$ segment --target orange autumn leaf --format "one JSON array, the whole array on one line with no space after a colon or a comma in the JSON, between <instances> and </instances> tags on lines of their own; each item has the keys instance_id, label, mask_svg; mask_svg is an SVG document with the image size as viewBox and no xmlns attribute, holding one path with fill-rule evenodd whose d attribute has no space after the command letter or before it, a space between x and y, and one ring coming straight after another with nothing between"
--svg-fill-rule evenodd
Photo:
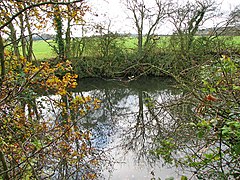
<instances>
[{"instance_id":1,"label":"orange autumn leaf","mask_svg":"<svg viewBox=\"0 0 240 180\"><path fill-rule=\"evenodd\" d=\"M210 95L205 96L204 100L211 101L217 101L218 99L212 95L208 94Z\"/></svg>"}]
</instances>

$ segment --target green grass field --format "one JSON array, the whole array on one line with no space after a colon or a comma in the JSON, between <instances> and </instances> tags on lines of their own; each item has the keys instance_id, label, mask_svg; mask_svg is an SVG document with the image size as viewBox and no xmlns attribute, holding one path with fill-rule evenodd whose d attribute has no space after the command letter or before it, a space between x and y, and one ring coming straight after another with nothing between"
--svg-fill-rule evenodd
<instances>
[{"instance_id":1,"label":"green grass field","mask_svg":"<svg viewBox=\"0 0 240 180\"><path fill-rule=\"evenodd\" d=\"M56 57L56 53L55 53L50 45L54 45L54 42L52 40L48 40L47 42L43 40L37 40L39 41L34 41L33 44L33 49L35 57L39 60L42 59L47 59Z\"/></svg>"},{"instance_id":2,"label":"green grass field","mask_svg":"<svg viewBox=\"0 0 240 180\"><path fill-rule=\"evenodd\" d=\"M45 59L47 59L56 57L56 53L55 53L50 45L54 45L54 41L52 40L48 40L47 42L42 40L37 40L39 41L34 41L33 45L33 49L35 56L38 60ZM137 48L137 38L135 37L121 37L120 39L119 37L119 42L117 42L117 46L124 49L128 49L129 51L133 50ZM236 36L232 37L223 36L222 38L226 38L226 41L228 45L240 46L240 36ZM159 47L166 47L169 42L169 37L171 36L160 36L157 42L159 45ZM87 43L89 43L89 45L85 47L92 48L99 48L99 46L93 46L93 45L90 41L90 39L87 39ZM96 43L96 38L95 41Z\"/></svg>"},{"instance_id":3,"label":"green grass field","mask_svg":"<svg viewBox=\"0 0 240 180\"><path fill-rule=\"evenodd\" d=\"M240 36L232 36L234 37L230 37L228 43L232 45L235 45L240 46Z\"/></svg>"}]
</instances>

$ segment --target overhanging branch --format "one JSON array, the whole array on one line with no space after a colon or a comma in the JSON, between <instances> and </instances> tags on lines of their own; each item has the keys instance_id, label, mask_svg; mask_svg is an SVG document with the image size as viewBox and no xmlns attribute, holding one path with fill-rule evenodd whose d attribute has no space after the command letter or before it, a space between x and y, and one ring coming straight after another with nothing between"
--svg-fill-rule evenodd
<instances>
[{"instance_id":1,"label":"overhanging branch","mask_svg":"<svg viewBox=\"0 0 240 180\"><path fill-rule=\"evenodd\" d=\"M74 0L76 1L68 2L55 2L51 1L39 3L30 5L24 8L12 16L7 22L0 26L0 30L1 30L7 26L17 17L27 10L31 9L35 7L39 7L45 5L50 5L48 4L55 5L67 5L76 3L85 1L83 0ZM18 1L21 2L23 1Z\"/></svg>"}]
</instances>

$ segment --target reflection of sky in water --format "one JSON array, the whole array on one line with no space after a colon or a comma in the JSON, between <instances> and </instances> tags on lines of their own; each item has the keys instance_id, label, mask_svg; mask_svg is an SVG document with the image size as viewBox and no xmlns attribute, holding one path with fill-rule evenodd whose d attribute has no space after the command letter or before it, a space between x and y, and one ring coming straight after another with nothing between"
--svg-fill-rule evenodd
<instances>
[{"instance_id":1,"label":"reflection of sky in water","mask_svg":"<svg viewBox=\"0 0 240 180\"><path fill-rule=\"evenodd\" d=\"M160 79L158 82L153 81L145 83L143 82L133 84L133 87L124 86L116 87L104 87L103 82L100 83L103 88L98 88L98 81L89 82L94 89L80 90L73 95L91 96L93 98L99 98L102 102L101 107L78 121L80 124L91 131L92 135L92 145L97 148L106 151L109 157L113 157L114 162L119 162L113 165L114 169L110 172L107 170L103 171L105 179L122 180L135 179L142 180L154 178L151 172L154 173L156 178L179 177L176 172L176 168L168 168L164 166L161 160L152 159L148 153L154 146L153 140L159 132L159 130L153 117L146 105L149 100L152 100L161 103L168 101L175 97L172 92L164 87L152 87L150 86L163 83ZM161 111L154 111L161 121L162 127L171 128L172 124L168 113ZM51 112L51 105L46 101L42 101L42 104L47 108L43 113L50 117L48 110L49 108ZM51 98L59 98L53 96ZM142 105L140 109L140 101ZM85 85L87 87L86 82Z\"/></svg>"},{"instance_id":2,"label":"reflection of sky in water","mask_svg":"<svg viewBox=\"0 0 240 180\"><path fill-rule=\"evenodd\" d=\"M84 96L89 95L98 98L102 100L102 104L101 108L95 111L90 117L86 117L86 121L90 122L89 126L91 127L93 138L93 145L108 152L115 162L119 162L114 165L114 169L110 174L108 171L104 171L105 179L122 180L135 179L142 180L154 178L151 172L154 173L156 178L165 178L174 177L176 178L181 177L176 173L177 169L173 168L162 167L163 163L159 160L155 160L155 164L150 163L148 152L153 145L153 138L158 133L153 120L150 117L146 103L145 98L157 101L159 103L165 102L170 100L177 96L171 94L171 91L166 89L156 90L153 92L148 92L146 87L144 90L139 90L128 88L93 90L83 93ZM139 116L139 102L140 94L138 93L142 93L141 99L143 104L143 117L142 122L138 123L136 118ZM165 126L171 125L170 116L165 112L161 112L162 117L164 114L162 121ZM145 140L140 135L145 132ZM139 134L139 138L133 136ZM133 147L138 145L141 147ZM142 147L147 149L141 149ZM141 152L146 154L141 154Z\"/></svg>"},{"instance_id":3,"label":"reflection of sky in water","mask_svg":"<svg viewBox=\"0 0 240 180\"><path fill-rule=\"evenodd\" d=\"M123 158L120 157L120 154L125 153L119 149L114 152L111 153L115 154L114 153L116 154L115 158L124 163L121 163L115 164L114 168L115 168L113 172L109 174L106 173L106 177L109 179L114 180L149 180L154 177L151 173L152 171L155 175L155 177L163 179L171 177L173 177L177 178L176 174L175 169L167 168L162 168L158 166L148 166L143 162L137 163L131 158L135 156L133 152L130 152ZM160 166L160 161L159 164Z\"/></svg>"}]
</instances>

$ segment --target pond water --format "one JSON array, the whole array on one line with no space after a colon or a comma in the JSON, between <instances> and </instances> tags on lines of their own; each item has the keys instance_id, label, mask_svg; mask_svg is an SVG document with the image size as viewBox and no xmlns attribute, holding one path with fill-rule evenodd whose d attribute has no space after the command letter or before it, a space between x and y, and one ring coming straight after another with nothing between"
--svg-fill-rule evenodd
<instances>
[{"instance_id":1,"label":"pond water","mask_svg":"<svg viewBox=\"0 0 240 180\"><path fill-rule=\"evenodd\" d=\"M172 120L171 113L166 111L161 104L167 103L179 97L179 92L173 89L174 81L169 78L143 77L135 81L125 82L97 79L83 79L79 81L79 86L75 91L76 94L80 94L85 96L89 95L94 98L101 99L101 107L82 119L82 124L92 132L92 142L94 146L106 153L111 165L102 167L102 175L101 179L122 180L129 180L133 179L142 180L157 178L165 179L168 178L180 179L181 175L186 175L186 173L176 167L167 165L162 159L152 155L150 152L157 147L157 139L166 137L178 127L178 122Z\"/></svg>"}]
</instances>

